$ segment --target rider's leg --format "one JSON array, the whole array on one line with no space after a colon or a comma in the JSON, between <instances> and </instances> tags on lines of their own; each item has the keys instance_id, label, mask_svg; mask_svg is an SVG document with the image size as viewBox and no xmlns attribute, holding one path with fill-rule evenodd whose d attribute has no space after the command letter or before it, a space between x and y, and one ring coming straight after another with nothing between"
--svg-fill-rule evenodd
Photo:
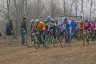
<instances>
[{"instance_id":1,"label":"rider's leg","mask_svg":"<svg viewBox=\"0 0 96 64\"><path fill-rule=\"evenodd\" d=\"M44 31L42 31L40 35L41 36L41 40L44 41L45 36L44 35Z\"/></svg>"},{"instance_id":2,"label":"rider's leg","mask_svg":"<svg viewBox=\"0 0 96 64\"><path fill-rule=\"evenodd\" d=\"M56 32L57 37L58 41L60 37L60 31L61 30L57 29L57 34Z\"/></svg>"},{"instance_id":3,"label":"rider's leg","mask_svg":"<svg viewBox=\"0 0 96 64\"><path fill-rule=\"evenodd\" d=\"M56 39L56 29L54 27L53 32L54 39Z\"/></svg>"},{"instance_id":4,"label":"rider's leg","mask_svg":"<svg viewBox=\"0 0 96 64\"><path fill-rule=\"evenodd\" d=\"M72 35L70 30L68 30L68 43L70 46L72 39Z\"/></svg>"}]
</instances>

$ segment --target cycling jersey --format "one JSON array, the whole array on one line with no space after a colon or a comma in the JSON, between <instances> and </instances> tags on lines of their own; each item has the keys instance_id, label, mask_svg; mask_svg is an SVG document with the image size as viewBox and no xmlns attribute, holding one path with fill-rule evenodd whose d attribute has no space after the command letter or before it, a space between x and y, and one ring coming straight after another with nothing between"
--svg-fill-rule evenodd
<instances>
[{"instance_id":1,"label":"cycling jersey","mask_svg":"<svg viewBox=\"0 0 96 64\"><path fill-rule=\"evenodd\" d=\"M62 24L59 22L58 21L57 28L60 30L62 30Z\"/></svg>"},{"instance_id":2,"label":"cycling jersey","mask_svg":"<svg viewBox=\"0 0 96 64\"><path fill-rule=\"evenodd\" d=\"M90 22L84 22L84 30L91 30L92 28L92 23Z\"/></svg>"},{"instance_id":3,"label":"cycling jersey","mask_svg":"<svg viewBox=\"0 0 96 64\"><path fill-rule=\"evenodd\" d=\"M79 28L82 30L84 30L84 25L81 21L81 23L79 23Z\"/></svg>"},{"instance_id":4,"label":"cycling jersey","mask_svg":"<svg viewBox=\"0 0 96 64\"><path fill-rule=\"evenodd\" d=\"M70 21L67 21L66 24L66 29L69 31L71 31L72 26Z\"/></svg>"},{"instance_id":5,"label":"cycling jersey","mask_svg":"<svg viewBox=\"0 0 96 64\"><path fill-rule=\"evenodd\" d=\"M71 22L72 28L72 30L76 30L77 26L77 23L75 22Z\"/></svg>"},{"instance_id":6,"label":"cycling jersey","mask_svg":"<svg viewBox=\"0 0 96 64\"><path fill-rule=\"evenodd\" d=\"M63 22L62 25L63 30L66 31L66 22Z\"/></svg>"},{"instance_id":7,"label":"cycling jersey","mask_svg":"<svg viewBox=\"0 0 96 64\"><path fill-rule=\"evenodd\" d=\"M48 30L49 32L50 28L50 24L48 22L46 25L46 30Z\"/></svg>"},{"instance_id":8,"label":"cycling jersey","mask_svg":"<svg viewBox=\"0 0 96 64\"><path fill-rule=\"evenodd\" d=\"M42 22L40 22L36 24L36 29L40 29L38 30L43 31L45 30L45 24Z\"/></svg>"}]
</instances>

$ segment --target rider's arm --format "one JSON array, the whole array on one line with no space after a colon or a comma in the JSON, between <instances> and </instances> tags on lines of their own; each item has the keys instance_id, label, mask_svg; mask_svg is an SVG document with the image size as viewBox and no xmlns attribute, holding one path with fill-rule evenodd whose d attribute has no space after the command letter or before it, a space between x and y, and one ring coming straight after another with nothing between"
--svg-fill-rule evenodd
<instances>
[{"instance_id":1,"label":"rider's arm","mask_svg":"<svg viewBox=\"0 0 96 64\"><path fill-rule=\"evenodd\" d=\"M47 28L48 32L50 29L50 25L46 25L48 26L48 30Z\"/></svg>"}]
</instances>

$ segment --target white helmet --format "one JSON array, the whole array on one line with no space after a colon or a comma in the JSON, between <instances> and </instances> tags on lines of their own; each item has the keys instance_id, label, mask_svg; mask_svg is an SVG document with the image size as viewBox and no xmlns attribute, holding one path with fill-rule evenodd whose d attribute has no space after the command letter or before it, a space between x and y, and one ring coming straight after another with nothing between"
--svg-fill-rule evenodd
<instances>
[{"instance_id":1,"label":"white helmet","mask_svg":"<svg viewBox=\"0 0 96 64\"><path fill-rule=\"evenodd\" d=\"M51 19L51 21L54 21L54 19Z\"/></svg>"},{"instance_id":2,"label":"white helmet","mask_svg":"<svg viewBox=\"0 0 96 64\"><path fill-rule=\"evenodd\" d=\"M30 22L34 22L36 20L32 19L31 18Z\"/></svg>"},{"instance_id":3,"label":"white helmet","mask_svg":"<svg viewBox=\"0 0 96 64\"><path fill-rule=\"evenodd\" d=\"M39 22L39 19L36 19L35 22Z\"/></svg>"}]
</instances>

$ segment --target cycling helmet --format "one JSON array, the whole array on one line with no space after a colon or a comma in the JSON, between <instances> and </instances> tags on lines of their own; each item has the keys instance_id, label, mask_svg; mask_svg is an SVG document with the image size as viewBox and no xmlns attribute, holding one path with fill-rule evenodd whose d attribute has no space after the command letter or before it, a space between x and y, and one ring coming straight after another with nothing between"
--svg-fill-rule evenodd
<instances>
[{"instance_id":1,"label":"cycling helmet","mask_svg":"<svg viewBox=\"0 0 96 64\"><path fill-rule=\"evenodd\" d=\"M36 20L32 19L31 20L30 22L34 22Z\"/></svg>"},{"instance_id":2,"label":"cycling helmet","mask_svg":"<svg viewBox=\"0 0 96 64\"><path fill-rule=\"evenodd\" d=\"M36 19L35 22L40 22L39 19Z\"/></svg>"}]
</instances>

